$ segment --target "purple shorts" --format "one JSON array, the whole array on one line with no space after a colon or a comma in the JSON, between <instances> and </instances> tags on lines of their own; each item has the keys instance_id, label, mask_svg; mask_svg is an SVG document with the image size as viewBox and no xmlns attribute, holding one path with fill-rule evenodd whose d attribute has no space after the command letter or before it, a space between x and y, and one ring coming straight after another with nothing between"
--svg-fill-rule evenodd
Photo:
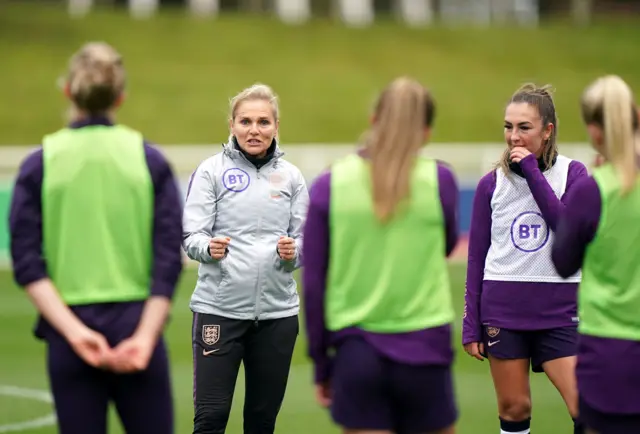
<instances>
[{"instance_id":1,"label":"purple shorts","mask_svg":"<svg viewBox=\"0 0 640 434\"><path fill-rule=\"evenodd\" d=\"M458 415L450 366L420 365L416 366L396 362L381 355L363 339L354 337L345 339L337 348L332 371L332 401L331 412L334 422L347 429L372 430L387 430L405 434L420 434L445 428L455 423Z\"/></svg>"},{"instance_id":2,"label":"purple shorts","mask_svg":"<svg viewBox=\"0 0 640 434\"><path fill-rule=\"evenodd\" d=\"M579 417L581 422L588 428L595 431L599 434L621 434L640 433L640 414L613 414L603 413L590 406L581 398L579 401Z\"/></svg>"},{"instance_id":3,"label":"purple shorts","mask_svg":"<svg viewBox=\"0 0 640 434\"><path fill-rule=\"evenodd\" d=\"M530 359L533 372L543 372L542 366L545 362L559 358L577 355L578 341L578 335L577 326L570 326L544 330L526 331L502 329L497 327L484 326L483 340L485 347L485 352L498 359Z\"/></svg>"}]
</instances>

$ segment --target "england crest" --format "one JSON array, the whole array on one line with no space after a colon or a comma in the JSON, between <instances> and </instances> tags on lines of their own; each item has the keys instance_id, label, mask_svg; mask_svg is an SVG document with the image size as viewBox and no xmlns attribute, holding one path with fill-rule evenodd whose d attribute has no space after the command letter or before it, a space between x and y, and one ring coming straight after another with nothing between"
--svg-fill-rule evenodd
<instances>
[{"instance_id":1,"label":"england crest","mask_svg":"<svg viewBox=\"0 0 640 434\"><path fill-rule=\"evenodd\" d=\"M493 338L497 336L500 332L500 328L496 327L487 327L486 332L487 330L487 335L491 338Z\"/></svg>"},{"instance_id":2,"label":"england crest","mask_svg":"<svg viewBox=\"0 0 640 434\"><path fill-rule=\"evenodd\" d=\"M202 338L203 342L207 345L214 345L219 340L220 330L220 325L203 325L202 332Z\"/></svg>"}]
</instances>

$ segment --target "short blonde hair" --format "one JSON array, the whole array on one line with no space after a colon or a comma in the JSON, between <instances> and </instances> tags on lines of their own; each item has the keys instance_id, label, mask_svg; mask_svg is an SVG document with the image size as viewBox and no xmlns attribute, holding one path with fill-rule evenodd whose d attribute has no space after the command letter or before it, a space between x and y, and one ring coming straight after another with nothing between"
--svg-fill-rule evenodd
<instances>
[{"instance_id":1,"label":"short blonde hair","mask_svg":"<svg viewBox=\"0 0 640 434\"><path fill-rule=\"evenodd\" d=\"M274 118L277 122L279 118L279 108L278 97L268 85L257 83L243 90L230 100L230 119L232 120L235 118L236 112L240 104L246 101L255 100L260 100L267 101L271 106Z\"/></svg>"},{"instance_id":2,"label":"short blonde hair","mask_svg":"<svg viewBox=\"0 0 640 434\"><path fill-rule=\"evenodd\" d=\"M121 55L109 44L102 42L90 42L81 47L72 57L70 61L66 80L71 98L77 109L93 114L103 113L109 110L124 91L126 78Z\"/></svg>"},{"instance_id":3,"label":"short blonde hair","mask_svg":"<svg viewBox=\"0 0 640 434\"><path fill-rule=\"evenodd\" d=\"M613 165L619 174L622 185L622 193L624 194L632 190L636 183L638 171L636 157L636 143L639 124L637 109L631 89L623 79L615 75L609 75L599 78L590 84L585 90L581 99L581 110L584 123L588 125L596 125L603 129L604 135L605 156Z\"/></svg>"}]
</instances>

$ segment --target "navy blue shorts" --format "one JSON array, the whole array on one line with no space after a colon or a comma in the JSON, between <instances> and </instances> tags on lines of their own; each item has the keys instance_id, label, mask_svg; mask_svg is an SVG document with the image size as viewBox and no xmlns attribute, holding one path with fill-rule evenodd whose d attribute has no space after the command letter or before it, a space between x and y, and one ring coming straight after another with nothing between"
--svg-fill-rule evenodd
<instances>
[{"instance_id":1,"label":"navy blue shorts","mask_svg":"<svg viewBox=\"0 0 640 434\"><path fill-rule=\"evenodd\" d=\"M533 372L543 372L542 366L545 362L564 357L577 356L578 342L578 335L577 326L570 326L551 329L531 331L508 330L489 326L485 326L483 336L486 353L497 359L530 359Z\"/></svg>"},{"instance_id":2,"label":"navy blue shorts","mask_svg":"<svg viewBox=\"0 0 640 434\"><path fill-rule=\"evenodd\" d=\"M640 414L613 414L603 413L590 406L581 398L579 401L579 419L589 429L594 430L599 434L623 434L640 433Z\"/></svg>"},{"instance_id":3,"label":"navy blue shorts","mask_svg":"<svg viewBox=\"0 0 640 434\"><path fill-rule=\"evenodd\" d=\"M332 399L331 414L334 422L346 429L373 430L388 430L404 434L421 434L442 429L454 424L458 416L450 366L414 366L396 362L381 355L363 339L354 337L344 340L337 349L332 372Z\"/></svg>"}]
</instances>

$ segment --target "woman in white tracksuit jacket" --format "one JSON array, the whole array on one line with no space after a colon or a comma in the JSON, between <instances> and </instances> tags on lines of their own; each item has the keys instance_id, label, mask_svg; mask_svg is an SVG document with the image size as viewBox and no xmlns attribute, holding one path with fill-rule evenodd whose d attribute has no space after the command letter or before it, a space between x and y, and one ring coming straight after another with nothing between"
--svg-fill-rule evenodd
<instances>
[{"instance_id":1,"label":"woman in white tracksuit jacket","mask_svg":"<svg viewBox=\"0 0 640 434\"><path fill-rule=\"evenodd\" d=\"M231 137L221 152L203 161L192 176L188 188L184 214L184 248L190 258L200 263L197 283L189 305L193 312L194 402L194 434L225 433L240 362L244 364L246 387L244 409L244 434L274 434L276 419L285 393L293 351L298 332L299 299L293 273L302 263L302 230L308 206L308 193L304 179L297 167L282 159L283 154L277 143L278 119L277 99L268 86L256 85L243 91L232 100L230 120Z\"/></svg>"}]
</instances>

